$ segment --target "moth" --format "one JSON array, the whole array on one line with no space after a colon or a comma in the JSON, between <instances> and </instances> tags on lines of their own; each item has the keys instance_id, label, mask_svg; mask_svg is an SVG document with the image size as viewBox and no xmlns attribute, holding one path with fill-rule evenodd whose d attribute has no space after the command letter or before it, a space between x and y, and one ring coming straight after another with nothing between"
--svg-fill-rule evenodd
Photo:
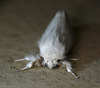
<instances>
[{"instance_id":1,"label":"moth","mask_svg":"<svg viewBox=\"0 0 100 88\"><path fill-rule=\"evenodd\" d=\"M58 11L52 20L49 24L42 36L40 40L38 42L38 47L40 52L41 53L35 56L33 55L27 56L26 55L24 59L19 59L14 61L21 61L25 60L29 61L27 65L23 68L20 70L25 70L32 67L37 61L42 65L40 66L46 66L50 69L54 68L58 66L60 64L64 65L64 66L68 72L69 72L77 78L79 77L71 70L73 70L72 67L70 60L78 60L75 58L70 58L69 59L68 54L72 47L74 43L73 31L72 30L71 26L70 26L68 17L65 12L66 11Z\"/></svg>"}]
</instances>

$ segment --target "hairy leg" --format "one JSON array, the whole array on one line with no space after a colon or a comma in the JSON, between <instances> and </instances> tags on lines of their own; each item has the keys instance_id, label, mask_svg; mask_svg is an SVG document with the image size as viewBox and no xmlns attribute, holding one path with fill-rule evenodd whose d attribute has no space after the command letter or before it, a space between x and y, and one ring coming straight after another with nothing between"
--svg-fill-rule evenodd
<instances>
[{"instance_id":1,"label":"hairy leg","mask_svg":"<svg viewBox=\"0 0 100 88\"><path fill-rule=\"evenodd\" d=\"M40 63L41 66L41 60L42 60L39 56L37 57L30 55L32 56L27 56L23 59L18 59L14 61L20 62L18 61L25 61L23 60L29 61L24 68L23 68L17 71L24 70L31 68L37 61Z\"/></svg>"},{"instance_id":2,"label":"hairy leg","mask_svg":"<svg viewBox=\"0 0 100 88\"><path fill-rule=\"evenodd\" d=\"M72 67L71 63L66 60L62 61L63 64L66 68L66 70L77 78L80 78L71 70L73 70Z\"/></svg>"}]
</instances>

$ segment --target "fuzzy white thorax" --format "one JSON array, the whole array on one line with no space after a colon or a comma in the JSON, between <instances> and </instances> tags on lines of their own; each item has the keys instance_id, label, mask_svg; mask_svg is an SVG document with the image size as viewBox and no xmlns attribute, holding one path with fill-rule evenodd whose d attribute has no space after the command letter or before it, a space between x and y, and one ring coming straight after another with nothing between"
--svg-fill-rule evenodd
<instances>
[{"instance_id":1,"label":"fuzzy white thorax","mask_svg":"<svg viewBox=\"0 0 100 88\"><path fill-rule=\"evenodd\" d=\"M55 60L59 59L63 59L64 58L65 46L64 46L59 42L58 37L55 41L52 39L51 39L44 43L43 41L40 42L39 47L40 51L40 55L45 59L43 60L52 60L57 59Z\"/></svg>"}]
</instances>

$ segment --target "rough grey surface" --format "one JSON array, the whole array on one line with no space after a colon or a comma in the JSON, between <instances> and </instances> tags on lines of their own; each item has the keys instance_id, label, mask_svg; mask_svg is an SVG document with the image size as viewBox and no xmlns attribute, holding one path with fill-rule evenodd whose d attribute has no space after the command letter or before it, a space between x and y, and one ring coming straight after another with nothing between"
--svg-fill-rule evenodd
<instances>
[{"instance_id":1,"label":"rough grey surface","mask_svg":"<svg viewBox=\"0 0 100 88\"><path fill-rule=\"evenodd\" d=\"M15 1L11 0L7 0L3 1L4 0L0 1L0 53L0 88L81 88L100 88L100 36L100 9L99 0L79 0L75 1L69 0L60 0L62 1L54 0L42 0L40 3L40 0L23 0L25 1L19 0ZM15 71L25 66L26 62L19 62L21 63L14 62L15 59L22 58L26 55L32 53L32 52L36 53L38 52L38 48L36 46L36 41L39 40L47 25L54 15L59 9L65 9L69 15L71 19L72 23L72 25L77 26L74 29L76 33L78 39L76 44L71 52L70 57L77 57L81 59L78 61L73 62L73 66L75 71L80 77L80 79L77 79L67 72L63 68L59 68L51 70L45 67L40 68L38 67L34 67L31 69L25 71L19 72Z\"/></svg>"}]
</instances>

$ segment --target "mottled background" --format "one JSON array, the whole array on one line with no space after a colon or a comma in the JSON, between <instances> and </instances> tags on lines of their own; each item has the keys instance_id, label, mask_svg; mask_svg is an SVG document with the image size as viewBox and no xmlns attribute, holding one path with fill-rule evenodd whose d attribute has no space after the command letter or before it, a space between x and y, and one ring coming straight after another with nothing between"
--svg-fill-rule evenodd
<instances>
[{"instance_id":1,"label":"mottled background","mask_svg":"<svg viewBox=\"0 0 100 88\"><path fill-rule=\"evenodd\" d=\"M100 88L100 0L0 0L0 88ZM73 28L75 31L77 37L77 41L75 45L70 54L70 57L76 57L81 59L78 61L73 62L73 66L74 70L80 77L80 79L77 79L62 68L58 68L51 70L45 67L40 68L36 67L34 67L31 69L21 72L17 72L17 70L23 67L24 67L27 62L14 62L15 59L22 58L26 55L34 53L38 53L37 42L35 41L39 40L42 34L50 21L58 10L65 10L69 16L70 18L71 24Z\"/></svg>"}]
</instances>

